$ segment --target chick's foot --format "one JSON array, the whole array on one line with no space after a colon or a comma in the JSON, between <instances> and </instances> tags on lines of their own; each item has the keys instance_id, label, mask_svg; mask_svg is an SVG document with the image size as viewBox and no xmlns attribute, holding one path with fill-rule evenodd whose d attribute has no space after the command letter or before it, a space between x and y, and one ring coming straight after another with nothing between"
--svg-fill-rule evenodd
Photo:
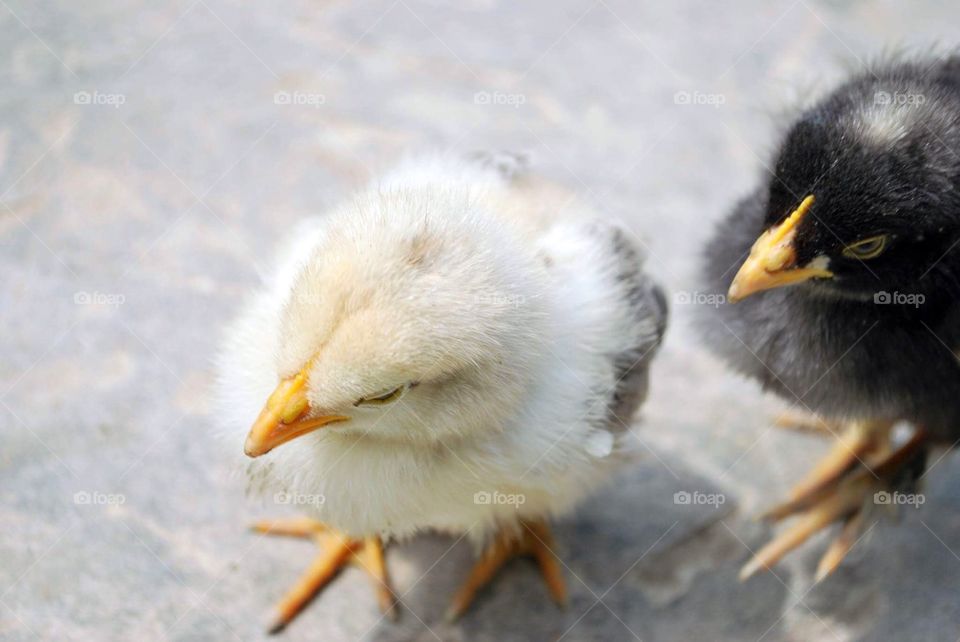
<instances>
[{"instance_id":1,"label":"chick's foot","mask_svg":"<svg viewBox=\"0 0 960 642\"><path fill-rule=\"evenodd\" d=\"M537 563L552 598L561 607L566 605L566 589L559 560L553 551L553 538L547 525L542 522L521 522L519 534L509 531L501 531L475 565L464 584L455 596L446 614L447 621L454 621L464 613L473 601L478 591L490 582L503 565L512 558L525 555L533 557Z\"/></svg>"},{"instance_id":2,"label":"chick's foot","mask_svg":"<svg viewBox=\"0 0 960 642\"><path fill-rule=\"evenodd\" d=\"M282 630L339 571L345 564L354 563L363 569L372 580L380 609L386 616L395 617L395 597L384 560L383 545L379 537L359 539L348 538L318 521L305 517L258 521L253 527L254 531L266 534L310 538L321 549L305 573L276 606L268 628L269 633L276 633Z\"/></svg>"},{"instance_id":3,"label":"chick's foot","mask_svg":"<svg viewBox=\"0 0 960 642\"><path fill-rule=\"evenodd\" d=\"M796 521L757 552L741 571L740 579L745 580L763 568L770 569L782 558L818 532L837 521L844 521L841 531L819 562L816 578L818 582L832 573L857 542L867 528L868 518L878 504L883 504L883 494L913 483L922 472L925 459L925 434L919 429L903 444L894 446L891 440L892 422L860 422L848 426L838 437L838 442L810 474L794 487L787 501L767 511L763 516L775 522L795 515Z\"/></svg>"},{"instance_id":4,"label":"chick's foot","mask_svg":"<svg viewBox=\"0 0 960 642\"><path fill-rule=\"evenodd\" d=\"M827 455L820 460L810 473L792 488L788 501L783 507L808 500L821 491L834 485L848 472L859 465L866 465L864 458L873 453L881 453L889 451L892 422L870 421L852 422L846 425L828 422L816 416L812 416L805 421L801 419L786 427L802 431L815 431L836 437L836 442ZM788 420L781 416L780 425L785 425Z\"/></svg>"}]
</instances>

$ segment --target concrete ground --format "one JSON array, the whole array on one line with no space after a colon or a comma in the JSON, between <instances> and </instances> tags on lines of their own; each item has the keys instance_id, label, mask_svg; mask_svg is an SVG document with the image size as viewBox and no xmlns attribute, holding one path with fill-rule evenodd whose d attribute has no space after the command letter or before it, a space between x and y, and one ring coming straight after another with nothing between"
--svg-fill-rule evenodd
<instances>
[{"instance_id":1,"label":"concrete ground","mask_svg":"<svg viewBox=\"0 0 960 642\"><path fill-rule=\"evenodd\" d=\"M471 563L467 544L430 535L390 548L389 564L405 607L397 624L380 619L365 576L349 569L283 635L283 640L956 640L960 626L960 464L953 455L937 460L927 478L925 506L872 528L834 578L816 587L811 577L826 540L820 538L769 574L738 584L736 570L772 532L751 517L782 494L827 446L822 440L771 429L771 417L783 406L706 355L689 326L695 257L714 221L760 179L780 116L860 64L898 46L923 48L960 42L960 8L939 2L778 1L637 3L626 0L509 2L505 0L241 3L219 0L89 2L0 0L0 499L0 639L262 640L262 616L304 568L314 550L304 542L259 538L244 529L250 521L285 508L246 499L210 429L211 361L220 332L286 226L328 206L407 151L421 149L509 149L530 151L540 172L569 185L648 241L651 269L673 293L673 320L638 434L645 457L555 529L572 596L565 612L551 605L531 563L512 563L460 623L444 624L442 610ZM721 493L720 507L676 504L674 492Z\"/></svg>"}]
</instances>

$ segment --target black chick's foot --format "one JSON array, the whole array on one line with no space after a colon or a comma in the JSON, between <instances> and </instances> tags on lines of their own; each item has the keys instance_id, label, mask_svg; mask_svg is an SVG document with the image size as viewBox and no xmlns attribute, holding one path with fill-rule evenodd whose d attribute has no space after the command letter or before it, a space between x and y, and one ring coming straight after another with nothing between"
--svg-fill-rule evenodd
<instances>
[{"instance_id":1,"label":"black chick's foot","mask_svg":"<svg viewBox=\"0 0 960 642\"><path fill-rule=\"evenodd\" d=\"M794 516L797 520L762 548L741 570L740 579L745 580L762 569L770 569L787 554L835 522L844 522L841 530L821 559L816 574L817 582L832 574L875 519L869 524L877 506L889 505L894 494L913 488L925 469L927 439L923 430L917 429L903 444L895 444L892 437L893 422L857 422L849 424L838 436L837 442L828 454L791 492L788 500L767 511L763 517L775 522Z\"/></svg>"},{"instance_id":2,"label":"black chick's foot","mask_svg":"<svg viewBox=\"0 0 960 642\"><path fill-rule=\"evenodd\" d=\"M781 415L777 420L777 425L802 432L817 432L835 437L837 441L831 449L801 481L794 485L786 502L767 513L766 517L777 518L779 510L790 514L796 511L790 507L808 501L821 491L835 484L852 469L860 465L866 465L865 457L890 451L891 445L891 434L894 423L890 421L859 421L846 424L828 421L816 416L804 417Z\"/></svg>"}]
</instances>

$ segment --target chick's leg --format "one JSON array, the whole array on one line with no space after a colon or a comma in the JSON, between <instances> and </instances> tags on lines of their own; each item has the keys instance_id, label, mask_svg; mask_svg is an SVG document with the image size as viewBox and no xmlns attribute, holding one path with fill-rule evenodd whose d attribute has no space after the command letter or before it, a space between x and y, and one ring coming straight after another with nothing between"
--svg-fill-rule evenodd
<instances>
[{"instance_id":1,"label":"chick's leg","mask_svg":"<svg viewBox=\"0 0 960 642\"><path fill-rule=\"evenodd\" d=\"M379 538L351 539L310 518L301 517L285 519L260 521L253 526L254 531L266 534L311 538L321 549L307 570L276 606L269 628L269 633L276 633L283 629L338 572L347 563L357 563L372 579L381 612L392 617L395 613L395 600L384 560L382 543Z\"/></svg>"},{"instance_id":2,"label":"chick's leg","mask_svg":"<svg viewBox=\"0 0 960 642\"><path fill-rule=\"evenodd\" d=\"M852 422L844 426L829 423L815 417L813 421L816 428L836 437L836 442L825 457L821 459L810 473L794 486L790 493L788 504L793 503L801 503L815 496L819 492L837 483L839 479L851 469L865 464L864 458L873 453L882 452L888 449L892 422L868 421Z\"/></svg>"},{"instance_id":3,"label":"chick's leg","mask_svg":"<svg viewBox=\"0 0 960 642\"><path fill-rule=\"evenodd\" d=\"M555 602L562 607L566 602L566 589L559 561L553 551L553 539L548 527L542 522L522 522L520 534L506 531L499 533L491 544L474 566L467 580L455 596L446 614L447 621L454 621L467 610L479 590L489 583L504 564L512 558L528 554L535 559L549 591Z\"/></svg>"},{"instance_id":4,"label":"chick's leg","mask_svg":"<svg viewBox=\"0 0 960 642\"><path fill-rule=\"evenodd\" d=\"M911 471L911 464L923 462L925 439L924 432L918 429L909 440L897 447L890 445L890 424L859 424L849 429L820 465L803 481L795 487L789 500L767 512L766 517L776 521L795 515L796 521L755 554L740 572L740 579L746 579L761 569L769 568L816 533L837 521L845 522L841 531L821 559L817 572L817 582L833 572L867 529L867 516L877 501L877 495L916 477L919 470Z\"/></svg>"}]
</instances>

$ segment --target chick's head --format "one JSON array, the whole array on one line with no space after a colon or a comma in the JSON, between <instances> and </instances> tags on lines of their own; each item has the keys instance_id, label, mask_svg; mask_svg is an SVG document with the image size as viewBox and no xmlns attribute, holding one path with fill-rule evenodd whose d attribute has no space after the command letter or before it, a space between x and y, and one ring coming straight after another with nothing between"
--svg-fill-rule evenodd
<instances>
[{"instance_id":1,"label":"chick's head","mask_svg":"<svg viewBox=\"0 0 960 642\"><path fill-rule=\"evenodd\" d=\"M943 257L960 235L960 194L955 187L960 176L960 125L956 118L959 97L934 83L922 84L913 79L911 68L903 68L884 77L868 77L850 84L804 114L791 128L777 152L768 187L765 228L730 288L730 298L735 301L762 290L799 283L812 292L866 301L881 292L939 291L946 285L955 292L954 257Z\"/></svg>"},{"instance_id":2,"label":"chick's head","mask_svg":"<svg viewBox=\"0 0 960 642\"><path fill-rule=\"evenodd\" d=\"M395 190L367 194L334 214L292 282L272 338L277 385L248 436L244 451L254 457L309 433L319 440L329 431L356 433L380 439L430 443L498 429L523 399L537 355L543 325L541 273L515 237L482 215L483 198L454 191Z\"/></svg>"}]
</instances>

